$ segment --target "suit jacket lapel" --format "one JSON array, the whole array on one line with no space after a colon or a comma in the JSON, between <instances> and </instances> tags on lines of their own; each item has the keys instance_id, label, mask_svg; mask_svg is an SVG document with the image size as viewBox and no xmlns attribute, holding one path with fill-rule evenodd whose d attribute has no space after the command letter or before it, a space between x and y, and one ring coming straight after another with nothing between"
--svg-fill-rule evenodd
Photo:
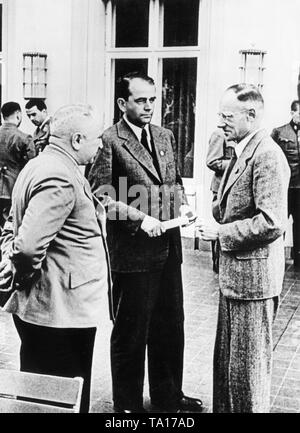
<instances>
[{"instance_id":1,"label":"suit jacket lapel","mask_svg":"<svg viewBox=\"0 0 300 433\"><path fill-rule=\"evenodd\" d=\"M165 178L166 170L166 158L167 150L168 150L166 146L165 141L162 136L162 131L158 128L153 125L150 124L150 131L153 143L154 149L154 151L156 154L157 159L161 177L162 182Z\"/></svg>"},{"instance_id":2,"label":"suit jacket lapel","mask_svg":"<svg viewBox=\"0 0 300 433\"><path fill-rule=\"evenodd\" d=\"M220 186L220 206L224 200L224 199L231 188L243 173L248 165L248 161L252 158L255 151L257 147L261 141L267 134L265 130L261 130L251 138L249 142L244 149L242 153L238 159L229 177L226 182L227 175L226 177L227 169L224 173Z\"/></svg>"},{"instance_id":3,"label":"suit jacket lapel","mask_svg":"<svg viewBox=\"0 0 300 433\"><path fill-rule=\"evenodd\" d=\"M141 144L133 132L125 122L123 119L117 124L118 135L121 139L125 140L123 146L141 165L155 177L160 181L160 177L155 168L152 159L150 155L145 148Z\"/></svg>"}]
</instances>

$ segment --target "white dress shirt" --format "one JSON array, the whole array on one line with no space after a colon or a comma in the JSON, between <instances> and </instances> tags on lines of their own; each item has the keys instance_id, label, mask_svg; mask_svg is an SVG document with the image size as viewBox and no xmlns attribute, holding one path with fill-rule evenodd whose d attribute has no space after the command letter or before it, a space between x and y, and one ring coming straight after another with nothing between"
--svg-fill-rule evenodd
<instances>
[{"instance_id":1,"label":"white dress shirt","mask_svg":"<svg viewBox=\"0 0 300 433\"><path fill-rule=\"evenodd\" d=\"M143 129L146 131L147 136L147 140L150 151L151 152L152 152L151 139L150 137L149 124L146 124L144 128L143 128L141 128L133 124L133 123L129 121L125 113L123 117L124 120L128 125L136 136L139 141L140 142L141 142L141 138L142 132Z\"/></svg>"},{"instance_id":2,"label":"white dress shirt","mask_svg":"<svg viewBox=\"0 0 300 433\"><path fill-rule=\"evenodd\" d=\"M235 152L238 159L242 153L244 149L251 139L261 128L259 128L249 134L243 139L238 143L235 146Z\"/></svg>"}]
</instances>

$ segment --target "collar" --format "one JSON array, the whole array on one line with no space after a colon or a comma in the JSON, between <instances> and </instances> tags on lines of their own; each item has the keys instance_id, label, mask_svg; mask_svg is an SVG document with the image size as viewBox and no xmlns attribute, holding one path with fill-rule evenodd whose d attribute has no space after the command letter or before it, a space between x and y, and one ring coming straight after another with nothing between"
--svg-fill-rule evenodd
<instances>
[{"instance_id":1,"label":"collar","mask_svg":"<svg viewBox=\"0 0 300 433\"><path fill-rule=\"evenodd\" d=\"M51 141L49 142L49 146L50 145L60 152L66 156L79 168L79 165L75 158L67 151L60 146L59 144L55 143L55 137L51 136Z\"/></svg>"},{"instance_id":2,"label":"collar","mask_svg":"<svg viewBox=\"0 0 300 433\"><path fill-rule=\"evenodd\" d=\"M235 152L238 159L246 146L256 133L262 129L260 128L255 130L242 139L240 142L235 145Z\"/></svg>"},{"instance_id":3,"label":"collar","mask_svg":"<svg viewBox=\"0 0 300 433\"><path fill-rule=\"evenodd\" d=\"M146 124L144 128L143 128L141 128L135 125L131 122L128 119L125 113L123 117L123 118L133 132L136 136L139 142L141 142L141 138L142 132L143 129L145 130L147 134L147 139L149 144L151 142L150 137L149 124Z\"/></svg>"},{"instance_id":4,"label":"collar","mask_svg":"<svg viewBox=\"0 0 300 433\"><path fill-rule=\"evenodd\" d=\"M4 121L2 125L2 126L13 127L17 129L18 127L15 123L9 122Z\"/></svg>"}]
</instances>

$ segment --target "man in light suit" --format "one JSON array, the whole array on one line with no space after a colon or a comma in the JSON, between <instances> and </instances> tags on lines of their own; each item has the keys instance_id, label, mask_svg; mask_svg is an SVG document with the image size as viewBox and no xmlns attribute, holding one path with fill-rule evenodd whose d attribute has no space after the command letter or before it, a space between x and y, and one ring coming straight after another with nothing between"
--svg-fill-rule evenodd
<instances>
[{"instance_id":1,"label":"man in light suit","mask_svg":"<svg viewBox=\"0 0 300 433\"><path fill-rule=\"evenodd\" d=\"M202 401L183 395L182 388L184 336L184 321L181 267L182 257L180 231L177 227L165 232L161 220L173 218L179 213L179 207L183 213L189 211L176 161L174 136L171 131L151 124L156 95L154 81L148 76L137 73L131 73L119 80L117 92L118 105L123 114L123 119L103 133L103 148L99 153L90 171L89 179L95 194L116 193L116 197L111 197L136 208L136 216L124 218L117 212L108 212L108 243L111 261L113 284L112 309L114 324L111 339L111 361L114 405L115 411L123 413L144 412L143 397L145 350L147 345L150 396L152 405L157 409L165 411L201 410Z\"/></svg>"},{"instance_id":2,"label":"man in light suit","mask_svg":"<svg viewBox=\"0 0 300 433\"><path fill-rule=\"evenodd\" d=\"M286 225L287 213L287 194L290 172L285 156L281 150L261 127L264 105L263 99L258 89L254 85L239 84L228 88L221 99L220 110L221 126L227 140L235 142L235 153L221 180L217 200L213 205L213 213L217 222L201 221L199 226L202 240L219 240L220 246L219 281L220 289L219 312L214 357L213 412L268 412L270 403L270 387L273 343L272 338L272 323L276 313L283 281L285 263L283 237Z\"/></svg>"},{"instance_id":3,"label":"man in light suit","mask_svg":"<svg viewBox=\"0 0 300 433\"><path fill-rule=\"evenodd\" d=\"M21 370L39 373L72 377L81 376L84 380L80 412L88 412L89 407L91 371L95 335L101 309L102 294L107 291L109 277L105 239L105 211L100 204L97 208L100 224L98 224L93 200L89 185L78 165L85 165L93 158L101 144L99 133L101 129L95 113L89 105L71 105L60 108L52 118L50 143L42 153L27 164L20 174L14 188L12 199L12 224L8 221L1 240L3 257L1 277L7 276L11 271L16 290L4 306L4 310L13 314L13 319L21 340L20 358Z\"/></svg>"}]
</instances>

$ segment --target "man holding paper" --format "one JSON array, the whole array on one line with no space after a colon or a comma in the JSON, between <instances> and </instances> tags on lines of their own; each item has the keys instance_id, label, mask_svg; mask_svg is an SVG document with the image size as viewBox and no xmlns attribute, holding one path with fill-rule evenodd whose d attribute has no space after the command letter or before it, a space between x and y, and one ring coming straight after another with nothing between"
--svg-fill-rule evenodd
<instances>
[{"instance_id":1,"label":"man holding paper","mask_svg":"<svg viewBox=\"0 0 300 433\"><path fill-rule=\"evenodd\" d=\"M113 388L113 398L115 411L123 413L144 412L143 395L145 352L147 345L150 398L153 406L162 411L201 411L202 401L184 396L182 390L184 327L183 298L181 269L182 257L180 231L179 226L166 230L162 222L190 212L192 220L193 214L188 207L174 152L175 140L172 131L150 124L156 99L154 81L148 76L138 73L131 73L119 80L117 91L117 102L124 118L103 133L103 151L99 153L90 171L89 178L93 191L99 198L106 193L113 199L130 205L127 217L108 205L108 243L110 254L113 284L112 309L114 324L111 339L111 361Z\"/></svg>"},{"instance_id":2,"label":"man holding paper","mask_svg":"<svg viewBox=\"0 0 300 433\"><path fill-rule=\"evenodd\" d=\"M272 338L272 324L277 311L282 287L285 265L283 237L287 221L287 194L290 172L287 162L283 153L261 126L264 110L264 102L261 93L253 84L238 84L230 87L225 91L220 104L220 126L224 132L226 139L235 143L235 151L223 175L218 192L217 200L213 201L213 214L216 221L202 221L198 223L202 239L207 241L218 240L220 245L219 284L220 289L218 322L215 345L214 362L213 411L220 413L267 413L270 407L270 399L273 343Z\"/></svg>"}]
</instances>

